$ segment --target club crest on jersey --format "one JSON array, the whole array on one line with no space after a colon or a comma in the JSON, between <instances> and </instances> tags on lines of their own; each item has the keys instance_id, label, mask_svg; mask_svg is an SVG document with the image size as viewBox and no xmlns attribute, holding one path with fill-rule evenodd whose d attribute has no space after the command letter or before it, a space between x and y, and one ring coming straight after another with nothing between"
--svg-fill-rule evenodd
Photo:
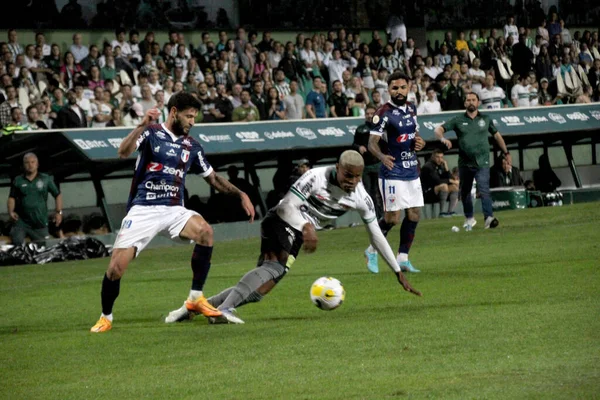
<instances>
[{"instance_id":1,"label":"club crest on jersey","mask_svg":"<svg viewBox=\"0 0 600 400\"><path fill-rule=\"evenodd\" d=\"M181 156L181 160L185 163L189 160L190 152L187 150L182 150Z\"/></svg>"},{"instance_id":2,"label":"club crest on jersey","mask_svg":"<svg viewBox=\"0 0 600 400\"><path fill-rule=\"evenodd\" d=\"M479 127L483 128L484 126L485 128L485 122L482 118L478 123Z\"/></svg>"}]
</instances>

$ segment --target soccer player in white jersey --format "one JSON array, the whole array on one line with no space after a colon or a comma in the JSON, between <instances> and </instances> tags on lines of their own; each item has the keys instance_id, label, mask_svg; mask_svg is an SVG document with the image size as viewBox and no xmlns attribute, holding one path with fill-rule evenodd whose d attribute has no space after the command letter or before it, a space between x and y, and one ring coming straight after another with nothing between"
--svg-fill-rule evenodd
<instances>
[{"instance_id":1,"label":"soccer player in white jersey","mask_svg":"<svg viewBox=\"0 0 600 400\"><path fill-rule=\"evenodd\" d=\"M184 306L191 313L201 313L207 316L221 316L221 312L210 305L203 294L202 289L208 275L213 247L213 230L200 214L182 207L186 173L194 166L212 187L220 192L239 197L251 223L254 217L254 208L248 196L216 173L206 159L203 147L188 134L202 105L193 95L184 92L171 96L168 105L169 114L166 123L152 124L160 115L157 109L148 110L143 120L121 143L118 152L119 158L128 158L136 149L139 154L137 160L126 213L115 242L110 262L103 279L101 295L102 313L97 323L91 328L91 332L105 332L112 328L112 309L120 290L120 281L129 264L148 244L158 234L163 234L174 240L195 241L195 245L192 256L191 265L193 273L192 286Z\"/></svg>"},{"instance_id":2,"label":"soccer player in white jersey","mask_svg":"<svg viewBox=\"0 0 600 400\"><path fill-rule=\"evenodd\" d=\"M382 162L379 174L379 186L383 201L384 215L379 222L379 226L385 236L396 225L400 222L401 211L406 210L400 229L400 242L397 257L397 262L403 271L414 272L421 272L413 266L408 257L420 216L420 209L424 204L423 194L419 174L419 167L416 152L422 149L425 144L424 140L418 136L419 129L416 106L407 101L408 87L411 78L402 73L396 72L388 77L388 90L391 96L391 100L378 109L373 119L374 127L371 131L368 148L370 152ZM377 252L370 246L365 252L367 267L373 273L378 273L378 261ZM385 144L384 151L379 145Z\"/></svg>"},{"instance_id":3,"label":"soccer player in white jersey","mask_svg":"<svg viewBox=\"0 0 600 400\"><path fill-rule=\"evenodd\" d=\"M529 78L526 74L519 77L519 82L512 87L511 92L511 99L514 107L530 107L530 93Z\"/></svg>"},{"instance_id":4,"label":"soccer player in white jersey","mask_svg":"<svg viewBox=\"0 0 600 400\"><path fill-rule=\"evenodd\" d=\"M294 263L301 248L310 253L316 250L318 240L315 231L351 210L356 210L364 221L371 243L382 255L404 289L416 295L421 296L420 292L412 287L403 274L386 239L378 225L373 201L366 191L361 181L364 165L363 157L355 150L348 150L342 153L336 166L314 168L308 171L297 180L279 203L271 209L261 224L261 253L257 267L245 274L237 284L208 299L209 303L222 312L220 317L209 317L210 323L245 323L232 313L232 309L250 303L260 301L283 278ZM167 323L185 320L193 316L183 307L171 312L166 320Z\"/></svg>"},{"instance_id":5,"label":"soccer player in white jersey","mask_svg":"<svg viewBox=\"0 0 600 400\"><path fill-rule=\"evenodd\" d=\"M481 108L486 109L500 109L508 106L504 104L505 98L506 100L506 95L503 89L495 85L495 81L492 75L488 74L485 79L486 86L480 91L479 95L481 102Z\"/></svg>"}]
</instances>

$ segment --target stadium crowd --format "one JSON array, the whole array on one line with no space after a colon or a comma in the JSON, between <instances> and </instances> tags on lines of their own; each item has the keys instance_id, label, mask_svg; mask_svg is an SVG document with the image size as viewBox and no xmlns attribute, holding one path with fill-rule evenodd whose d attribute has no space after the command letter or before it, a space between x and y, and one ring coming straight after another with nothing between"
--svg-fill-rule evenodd
<instances>
[{"instance_id":1,"label":"stadium crowd","mask_svg":"<svg viewBox=\"0 0 600 400\"><path fill-rule=\"evenodd\" d=\"M360 34L342 28L309 35L298 32L296 40L283 43L273 39L270 31L260 33L239 27L233 35L221 30L215 38L208 32L202 33L201 43L189 43L184 32L170 31L168 42L158 44L152 31L141 33L136 30L117 29L113 40L102 43L82 43L82 34L75 32L68 50L47 42L43 31L36 34L34 43L21 43L16 29L7 30L7 40L0 43L0 125L5 136L20 130L82 127L135 126L148 108L158 107L166 117L166 105L172 94L182 91L193 93L202 101L203 109L197 121L205 123L357 116L363 116L368 104L381 105L389 99L386 77L398 69L411 77L409 100L418 105L420 113L462 109L466 94L473 91L480 95L483 108L520 107L599 101L600 51L597 31L571 31L554 11L534 29L518 25L513 15L507 17L504 26L469 31L447 32L443 41L417 43L404 32L381 37L378 31L373 31L369 41L363 42Z\"/></svg>"}]
</instances>

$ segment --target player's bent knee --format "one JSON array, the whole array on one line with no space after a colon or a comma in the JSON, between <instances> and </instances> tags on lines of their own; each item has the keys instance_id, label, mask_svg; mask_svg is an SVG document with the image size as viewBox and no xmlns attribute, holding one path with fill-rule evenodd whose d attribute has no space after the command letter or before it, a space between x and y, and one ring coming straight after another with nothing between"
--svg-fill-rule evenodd
<instances>
[{"instance_id":1,"label":"player's bent knee","mask_svg":"<svg viewBox=\"0 0 600 400\"><path fill-rule=\"evenodd\" d=\"M420 209L418 208L411 208L407 210L407 216L409 220L414 222L418 222L420 218Z\"/></svg>"}]
</instances>

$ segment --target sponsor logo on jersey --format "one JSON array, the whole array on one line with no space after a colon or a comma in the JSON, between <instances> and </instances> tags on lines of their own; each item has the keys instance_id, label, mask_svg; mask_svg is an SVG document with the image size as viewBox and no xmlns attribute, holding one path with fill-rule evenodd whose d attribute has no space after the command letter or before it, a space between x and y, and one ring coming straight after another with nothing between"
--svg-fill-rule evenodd
<instances>
[{"instance_id":1,"label":"sponsor logo on jersey","mask_svg":"<svg viewBox=\"0 0 600 400\"><path fill-rule=\"evenodd\" d=\"M159 131L155 133L156 136L161 139L165 139L166 137L165 133Z\"/></svg>"},{"instance_id":2,"label":"sponsor logo on jersey","mask_svg":"<svg viewBox=\"0 0 600 400\"><path fill-rule=\"evenodd\" d=\"M165 142L165 144L169 147L175 148L176 149L180 149L181 147L181 145L174 143L169 142Z\"/></svg>"},{"instance_id":3,"label":"sponsor logo on jersey","mask_svg":"<svg viewBox=\"0 0 600 400\"><path fill-rule=\"evenodd\" d=\"M197 155L198 157L199 162L203 170L203 171L207 171L209 167L208 166L206 162L203 154L202 151L198 151Z\"/></svg>"},{"instance_id":4,"label":"sponsor logo on jersey","mask_svg":"<svg viewBox=\"0 0 600 400\"><path fill-rule=\"evenodd\" d=\"M401 134L396 138L396 142L399 143L403 143L410 140L414 140L416 136L416 133L412 133L408 134Z\"/></svg>"},{"instance_id":5,"label":"sponsor logo on jersey","mask_svg":"<svg viewBox=\"0 0 600 400\"><path fill-rule=\"evenodd\" d=\"M156 198L156 193L155 193L150 192L146 193L146 200L155 200Z\"/></svg>"},{"instance_id":6,"label":"sponsor logo on jersey","mask_svg":"<svg viewBox=\"0 0 600 400\"><path fill-rule=\"evenodd\" d=\"M392 114L398 116L396 115L400 115L400 111L398 109L394 109L392 112Z\"/></svg>"},{"instance_id":7,"label":"sponsor logo on jersey","mask_svg":"<svg viewBox=\"0 0 600 400\"><path fill-rule=\"evenodd\" d=\"M413 158L415 155L415 153L411 151L404 151L402 152L401 153L401 158L405 160L408 159Z\"/></svg>"},{"instance_id":8,"label":"sponsor logo on jersey","mask_svg":"<svg viewBox=\"0 0 600 400\"><path fill-rule=\"evenodd\" d=\"M187 163L189 159L190 153L189 151L184 149L181 154L181 160L185 163Z\"/></svg>"},{"instance_id":9,"label":"sponsor logo on jersey","mask_svg":"<svg viewBox=\"0 0 600 400\"><path fill-rule=\"evenodd\" d=\"M418 161L417 160L414 160L410 161L403 161L402 164L403 168L410 168L418 165Z\"/></svg>"},{"instance_id":10,"label":"sponsor logo on jersey","mask_svg":"<svg viewBox=\"0 0 600 400\"><path fill-rule=\"evenodd\" d=\"M264 135L267 139L272 139L270 140L277 139L282 139L286 138L295 137L295 136L292 132L286 131L266 131L265 130Z\"/></svg>"},{"instance_id":11,"label":"sponsor logo on jersey","mask_svg":"<svg viewBox=\"0 0 600 400\"><path fill-rule=\"evenodd\" d=\"M171 148L166 154L168 156L176 156L177 154L175 150Z\"/></svg>"},{"instance_id":12,"label":"sponsor logo on jersey","mask_svg":"<svg viewBox=\"0 0 600 400\"><path fill-rule=\"evenodd\" d=\"M302 127L298 127L297 129L296 127L296 134L308 140L313 140L317 138L316 134L311 129Z\"/></svg>"},{"instance_id":13,"label":"sponsor logo on jersey","mask_svg":"<svg viewBox=\"0 0 600 400\"><path fill-rule=\"evenodd\" d=\"M160 151L160 145L156 146L155 146L153 150L155 153L159 153Z\"/></svg>"},{"instance_id":14,"label":"sponsor logo on jersey","mask_svg":"<svg viewBox=\"0 0 600 400\"><path fill-rule=\"evenodd\" d=\"M585 121L589 120L589 117L583 113L579 112L577 112L573 113L567 114L567 118L571 119L569 120L574 120Z\"/></svg>"},{"instance_id":15,"label":"sponsor logo on jersey","mask_svg":"<svg viewBox=\"0 0 600 400\"><path fill-rule=\"evenodd\" d=\"M181 169L172 168L157 162L151 162L147 165L146 170L152 172L159 172L161 171L166 174L170 175L174 175L178 177L183 178L184 176L184 171ZM189 159L189 155L188 153L188 157Z\"/></svg>"},{"instance_id":16,"label":"sponsor logo on jersey","mask_svg":"<svg viewBox=\"0 0 600 400\"><path fill-rule=\"evenodd\" d=\"M155 183L151 181L147 181L145 185L145 188L149 190L156 191L171 192L175 192L175 193L179 192L179 187L175 185L173 185L167 184L165 180L161 180L161 182L156 184Z\"/></svg>"},{"instance_id":17,"label":"sponsor logo on jersey","mask_svg":"<svg viewBox=\"0 0 600 400\"><path fill-rule=\"evenodd\" d=\"M236 137L238 137L243 142L263 142L264 140L265 139L261 138L259 133L254 131L243 131L241 132L236 132Z\"/></svg>"},{"instance_id":18,"label":"sponsor logo on jersey","mask_svg":"<svg viewBox=\"0 0 600 400\"><path fill-rule=\"evenodd\" d=\"M562 124L566 123L566 119L560 114L556 113L549 113L548 115L551 120L560 124Z\"/></svg>"},{"instance_id":19,"label":"sponsor logo on jersey","mask_svg":"<svg viewBox=\"0 0 600 400\"><path fill-rule=\"evenodd\" d=\"M207 142L231 142L232 140L230 135L210 135L200 134L199 137L202 141Z\"/></svg>"}]
</instances>

